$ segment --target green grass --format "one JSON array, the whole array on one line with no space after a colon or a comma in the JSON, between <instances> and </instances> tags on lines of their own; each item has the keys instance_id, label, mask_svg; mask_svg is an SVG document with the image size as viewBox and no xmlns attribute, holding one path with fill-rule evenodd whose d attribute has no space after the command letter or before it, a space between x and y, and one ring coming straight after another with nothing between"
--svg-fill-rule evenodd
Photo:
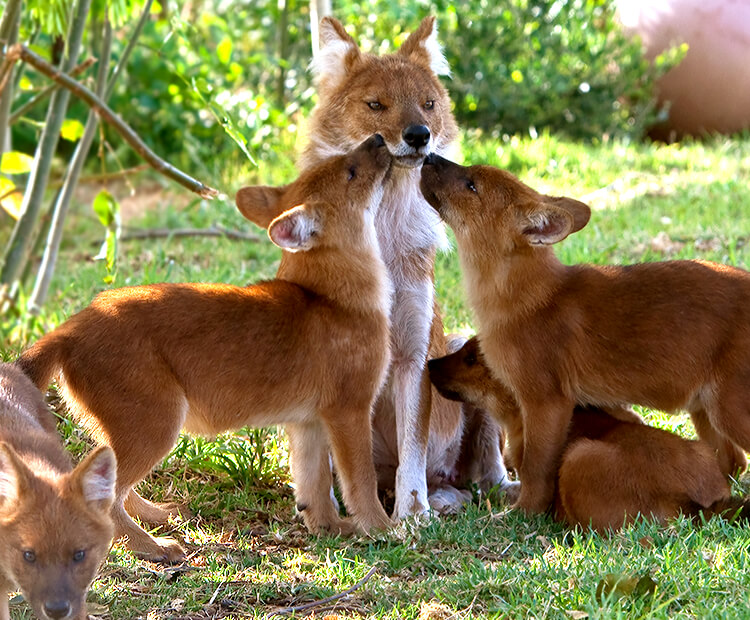
<instances>
[{"instance_id":1,"label":"green grass","mask_svg":"<svg viewBox=\"0 0 750 620\"><path fill-rule=\"evenodd\" d=\"M283 436L272 428L222 436L216 440L182 438L173 453L140 487L147 497L188 502L196 517L172 525L173 533L184 542L190 557L183 566L170 568L139 561L117 544L90 593L93 613L102 618L266 618L276 609L315 601L352 587L374 566L375 573L332 611L317 606L315 616L365 617L382 619L475 618L733 618L746 616L750 595L749 536L747 528L716 519L701 527L681 519L663 528L643 521L609 538L567 529L543 516L528 518L509 510L502 500L479 498L460 515L435 519L420 527L409 521L387 534L349 539L310 537L295 517ZM700 257L750 268L750 136L678 145L628 144L577 145L547 137L499 142L467 134L464 138L464 160L505 166L539 191L586 199L594 209L591 224L558 247L564 262L621 263L679 257ZM193 280L244 283L274 276L280 252L265 239L259 243L193 238L124 242L116 284ZM89 260L102 233L85 204L72 215L52 294L43 315L31 322L11 315L0 318L3 357L8 358L90 301L103 285L104 265ZM230 201L193 201L183 207L167 206L132 224L145 227L219 225L261 233L242 219ZM473 321L466 303L455 253L438 256L435 284L448 329L471 333ZM248 178L279 185L294 176L292 156L273 169L234 172L223 188L230 195ZM651 422L690 437L693 431L687 417L645 412ZM73 453L87 450L87 438L67 420L60 425ZM28 618L30 613L24 604L13 606L13 617ZM739 482L737 492L747 491L747 482ZM632 587L640 578L643 592Z\"/></svg>"}]
</instances>

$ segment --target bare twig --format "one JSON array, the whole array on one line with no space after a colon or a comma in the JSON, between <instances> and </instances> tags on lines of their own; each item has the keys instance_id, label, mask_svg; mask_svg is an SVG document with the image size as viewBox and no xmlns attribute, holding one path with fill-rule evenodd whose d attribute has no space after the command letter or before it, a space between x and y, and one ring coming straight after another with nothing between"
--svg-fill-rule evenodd
<instances>
[{"instance_id":1,"label":"bare twig","mask_svg":"<svg viewBox=\"0 0 750 620\"><path fill-rule=\"evenodd\" d=\"M8 123L11 125L18 121L21 117L56 90L61 87L55 83L43 89L16 110L10 115ZM97 61L95 58L88 58L73 69L69 75L72 77L77 77ZM3 86L0 86L1 91Z\"/></svg>"},{"instance_id":2,"label":"bare twig","mask_svg":"<svg viewBox=\"0 0 750 620\"><path fill-rule=\"evenodd\" d=\"M266 620L276 616L287 615L319 607L326 606L347 596L362 587L372 576L376 571L377 567L373 566L361 580L348 589L340 593L326 598L301 605L292 607L281 608L267 615Z\"/></svg>"},{"instance_id":3,"label":"bare twig","mask_svg":"<svg viewBox=\"0 0 750 620\"><path fill-rule=\"evenodd\" d=\"M97 96L90 90L74 80L70 76L55 68L39 56L24 46L17 43L9 49L8 56L15 56L26 62L75 95L96 111L101 118L112 126L133 149L151 165L154 169L204 198L212 198L218 194L217 190L207 186L191 177L157 156L127 124Z\"/></svg>"},{"instance_id":4,"label":"bare twig","mask_svg":"<svg viewBox=\"0 0 750 620\"><path fill-rule=\"evenodd\" d=\"M259 242L262 239L256 235L235 230L228 229L221 227L216 226L202 229L190 228L181 228L173 229L163 228L140 230L135 230L131 232L122 234L120 241L151 239L171 237L225 237L229 239L255 242Z\"/></svg>"}]
</instances>

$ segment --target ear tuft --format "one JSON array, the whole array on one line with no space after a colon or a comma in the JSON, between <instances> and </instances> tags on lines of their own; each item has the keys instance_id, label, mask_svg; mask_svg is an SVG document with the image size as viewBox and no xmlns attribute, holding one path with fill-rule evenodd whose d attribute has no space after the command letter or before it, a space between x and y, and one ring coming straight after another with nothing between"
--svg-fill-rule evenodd
<instances>
[{"instance_id":1,"label":"ear tuft","mask_svg":"<svg viewBox=\"0 0 750 620\"><path fill-rule=\"evenodd\" d=\"M320 225L316 218L307 206L300 205L285 212L272 221L268 229L268 235L275 244L283 249L293 252L309 250L316 245L316 238L320 231Z\"/></svg>"},{"instance_id":2,"label":"ear tuft","mask_svg":"<svg viewBox=\"0 0 750 620\"><path fill-rule=\"evenodd\" d=\"M346 31L340 21L330 17L326 17L321 20L319 28L320 34L320 48L310 65L316 84L334 87L341 83L360 56L360 51L355 41Z\"/></svg>"},{"instance_id":3,"label":"ear tuft","mask_svg":"<svg viewBox=\"0 0 750 620\"><path fill-rule=\"evenodd\" d=\"M115 496L116 472L116 460L113 450L106 446L100 446L89 455L76 469L73 475L80 480L80 486L83 498L88 503L98 504L103 508L108 508L114 502Z\"/></svg>"},{"instance_id":4,"label":"ear tuft","mask_svg":"<svg viewBox=\"0 0 750 620\"><path fill-rule=\"evenodd\" d=\"M436 21L435 16L429 16L423 19L418 29L410 35L401 47L399 53L420 64L424 65L437 75L450 76L450 67L442 52L442 48L438 41Z\"/></svg>"},{"instance_id":5,"label":"ear tuft","mask_svg":"<svg viewBox=\"0 0 750 620\"><path fill-rule=\"evenodd\" d=\"M236 198L236 205L245 218L263 228L267 228L273 219L279 215L280 209L279 202L287 186L280 187L260 186L249 186L241 188L237 193Z\"/></svg>"},{"instance_id":6,"label":"ear tuft","mask_svg":"<svg viewBox=\"0 0 750 620\"><path fill-rule=\"evenodd\" d=\"M15 453L9 445L0 441L0 511L4 511L9 506L11 506L17 502L19 495L19 476L17 464L18 459Z\"/></svg>"}]
</instances>

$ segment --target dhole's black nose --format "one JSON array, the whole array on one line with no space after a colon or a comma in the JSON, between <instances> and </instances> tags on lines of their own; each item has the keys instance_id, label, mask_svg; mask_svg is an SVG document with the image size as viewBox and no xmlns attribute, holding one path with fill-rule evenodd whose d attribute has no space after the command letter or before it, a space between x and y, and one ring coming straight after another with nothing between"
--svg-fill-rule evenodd
<instances>
[{"instance_id":1,"label":"dhole's black nose","mask_svg":"<svg viewBox=\"0 0 750 620\"><path fill-rule=\"evenodd\" d=\"M428 127L423 125L411 125L402 131L402 136L405 142L410 146L417 149L427 144L430 139L430 131Z\"/></svg>"},{"instance_id":2,"label":"dhole's black nose","mask_svg":"<svg viewBox=\"0 0 750 620\"><path fill-rule=\"evenodd\" d=\"M374 134L372 137L373 142L376 147L381 147L385 145L385 141L383 137L379 134Z\"/></svg>"},{"instance_id":3,"label":"dhole's black nose","mask_svg":"<svg viewBox=\"0 0 750 620\"><path fill-rule=\"evenodd\" d=\"M63 600L54 600L52 601L48 601L44 603L44 612L49 618L58 619L65 618L70 614L71 608L69 601Z\"/></svg>"},{"instance_id":4,"label":"dhole's black nose","mask_svg":"<svg viewBox=\"0 0 750 620\"><path fill-rule=\"evenodd\" d=\"M437 162L437 156L433 153L431 153L427 155L427 156L424 160L423 164L426 165L435 165Z\"/></svg>"}]
</instances>

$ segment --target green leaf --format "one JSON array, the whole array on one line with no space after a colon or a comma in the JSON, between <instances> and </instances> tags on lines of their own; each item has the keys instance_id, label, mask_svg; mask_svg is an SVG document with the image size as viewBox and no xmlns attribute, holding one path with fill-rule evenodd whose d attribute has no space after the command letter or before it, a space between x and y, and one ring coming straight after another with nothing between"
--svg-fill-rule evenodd
<instances>
[{"instance_id":1,"label":"green leaf","mask_svg":"<svg viewBox=\"0 0 750 620\"><path fill-rule=\"evenodd\" d=\"M105 190L103 190L98 193L93 202L93 209L103 226L107 227L111 227L116 220L116 217L119 211L119 204L109 192Z\"/></svg>"},{"instance_id":2,"label":"green leaf","mask_svg":"<svg viewBox=\"0 0 750 620\"><path fill-rule=\"evenodd\" d=\"M2 160L0 164L0 172L10 175L19 174L24 174L30 172L33 164L33 158L23 153L16 151L12 151L2 154Z\"/></svg>"},{"instance_id":3,"label":"green leaf","mask_svg":"<svg viewBox=\"0 0 750 620\"><path fill-rule=\"evenodd\" d=\"M648 575L631 575L623 574L609 573L598 583L596 591L596 597L600 602L609 597L619 598L626 597L641 597L654 594L657 586L656 582Z\"/></svg>"},{"instance_id":4,"label":"green leaf","mask_svg":"<svg viewBox=\"0 0 750 620\"><path fill-rule=\"evenodd\" d=\"M232 48L232 43L229 37L224 37L218 45L216 50L219 61L223 64L228 64L231 58Z\"/></svg>"},{"instance_id":5,"label":"green leaf","mask_svg":"<svg viewBox=\"0 0 750 620\"><path fill-rule=\"evenodd\" d=\"M63 139L73 142L77 141L83 136L84 130L84 126L80 121L73 119L66 119L63 123L61 129L60 134Z\"/></svg>"}]
</instances>

